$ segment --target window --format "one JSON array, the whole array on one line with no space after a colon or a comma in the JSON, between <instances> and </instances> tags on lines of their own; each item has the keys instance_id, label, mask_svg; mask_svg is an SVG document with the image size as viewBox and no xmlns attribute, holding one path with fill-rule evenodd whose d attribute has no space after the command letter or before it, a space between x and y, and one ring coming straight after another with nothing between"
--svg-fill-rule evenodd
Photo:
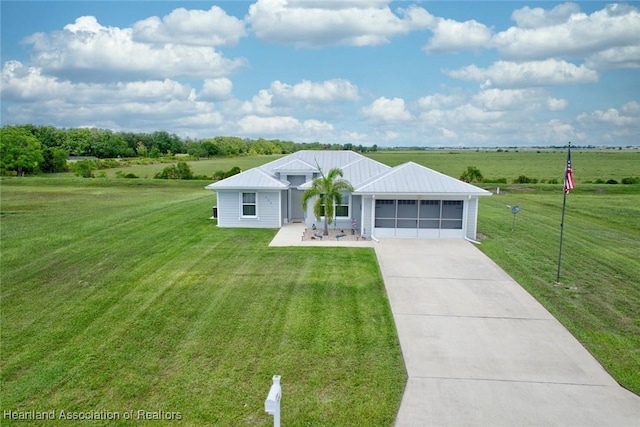
<instances>
[{"instance_id":1,"label":"window","mask_svg":"<svg viewBox=\"0 0 640 427\"><path fill-rule=\"evenodd\" d=\"M249 193L242 193L242 217L257 217L257 207L256 192L251 192Z\"/></svg>"},{"instance_id":2,"label":"window","mask_svg":"<svg viewBox=\"0 0 640 427\"><path fill-rule=\"evenodd\" d=\"M349 218L349 197L350 197L348 193L341 193L341 204L334 203L334 213L335 217L344 217ZM324 202L325 196L323 193L320 197L323 199L321 211L322 211L322 216L326 215L325 214L325 206Z\"/></svg>"},{"instance_id":3,"label":"window","mask_svg":"<svg viewBox=\"0 0 640 427\"><path fill-rule=\"evenodd\" d=\"M336 204L335 209L335 213L336 217L349 217L349 194L345 193L341 193L341 204Z\"/></svg>"}]
</instances>

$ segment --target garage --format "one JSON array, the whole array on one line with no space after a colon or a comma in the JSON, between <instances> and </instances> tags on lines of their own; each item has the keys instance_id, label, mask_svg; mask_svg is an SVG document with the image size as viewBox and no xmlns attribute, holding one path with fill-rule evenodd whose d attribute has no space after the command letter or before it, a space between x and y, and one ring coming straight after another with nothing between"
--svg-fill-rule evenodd
<instances>
[{"instance_id":1,"label":"garage","mask_svg":"<svg viewBox=\"0 0 640 427\"><path fill-rule=\"evenodd\" d=\"M362 220L364 233L370 231L372 238L425 238L464 239L475 240L476 234L479 197L490 196L490 192L412 162L408 162L389 170L355 189L354 194L362 196Z\"/></svg>"},{"instance_id":2,"label":"garage","mask_svg":"<svg viewBox=\"0 0 640 427\"><path fill-rule=\"evenodd\" d=\"M431 200L409 199L375 199L374 235L382 237L414 237L437 238L464 238L463 228L464 210L464 200Z\"/></svg>"}]
</instances>

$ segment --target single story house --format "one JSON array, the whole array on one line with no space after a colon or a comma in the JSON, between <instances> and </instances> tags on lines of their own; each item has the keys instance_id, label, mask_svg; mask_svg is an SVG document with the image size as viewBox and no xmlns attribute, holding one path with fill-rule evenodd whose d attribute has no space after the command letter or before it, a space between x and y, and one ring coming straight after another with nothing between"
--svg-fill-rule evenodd
<instances>
[{"instance_id":1,"label":"single story house","mask_svg":"<svg viewBox=\"0 0 640 427\"><path fill-rule=\"evenodd\" d=\"M354 229L365 237L383 238L388 237L423 238L463 238L475 240L477 228L478 198L492 193L412 162L390 167L352 151L299 151L287 156L211 184L205 187L217 193L217 218L219 227L279 228L288 222L304 222L308 228L323 225L323 218L315 218L313 212L314 199L310 200L306 213L301 204L301 198L305 189L309 188L313 179L333 168L340 168L354 189L353 193L343 195L342 205L336 207L334 222L330 227L347 230Z\"/></svg>"}]
</instances>

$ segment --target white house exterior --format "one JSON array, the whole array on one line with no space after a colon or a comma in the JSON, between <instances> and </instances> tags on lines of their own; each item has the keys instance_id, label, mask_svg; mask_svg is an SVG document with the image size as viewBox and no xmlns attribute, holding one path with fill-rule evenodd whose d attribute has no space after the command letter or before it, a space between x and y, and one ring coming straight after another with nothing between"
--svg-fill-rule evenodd
<instances>
[{"instance_id":1,"label":"white house exterior","mask_svg":"<svg viewBox=\"0 0 640 427\"><path fill-rule=\"evenodd\" d=\"M355 229L363 236L379 238L392 237L417 238L464 238L475 240L477 229L478 197L490 195L488 191L450 177L412 162L405 163L393 168L351 151L300 151L274 161L211 184L205 188L217 192L218 227L237 227L278 228L289 222L305 222L307 227L319 226L324 219L313 217L312 199L306 212L301 206L301 197L304 190L310 187L312 179L320 175L320 169L325 173L334 168L340 168L344 175L354 188L352 194L345 194L341 205L336 208L336 216L331 227L348 230Z\"/></svg>"}]
</instances>

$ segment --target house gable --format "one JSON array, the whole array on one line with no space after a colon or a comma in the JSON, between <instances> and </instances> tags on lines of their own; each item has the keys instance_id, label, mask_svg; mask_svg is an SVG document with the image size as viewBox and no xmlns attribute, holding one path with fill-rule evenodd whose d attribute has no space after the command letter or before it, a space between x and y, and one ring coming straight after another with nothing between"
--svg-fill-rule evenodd
<instances>
[{"instance_id":1,"label":"house gable","mask_svg":"<svg viewBox=\"0 0 640 427\"><path fill-rule=\"evenodd\" d=\"M242 189L261 190L278 190L287 189L289 186L289 182L279 179L265 171L259 168L254 168L206 186L205 188L211 190L238 190Z\"/></svg>"},{"instance_id":2,"label":"house gable","mask_svg":"<svg viewBox=\"0 0 640 427\"><path fill-rule=\"evenodd\" d=\"M491 195L488 191L448 176L413 162L407 162L386 171L368 180L355 188L354 194L390 194L444 196L456 195L475 196Z\"/></svg>"}]
</instances>

